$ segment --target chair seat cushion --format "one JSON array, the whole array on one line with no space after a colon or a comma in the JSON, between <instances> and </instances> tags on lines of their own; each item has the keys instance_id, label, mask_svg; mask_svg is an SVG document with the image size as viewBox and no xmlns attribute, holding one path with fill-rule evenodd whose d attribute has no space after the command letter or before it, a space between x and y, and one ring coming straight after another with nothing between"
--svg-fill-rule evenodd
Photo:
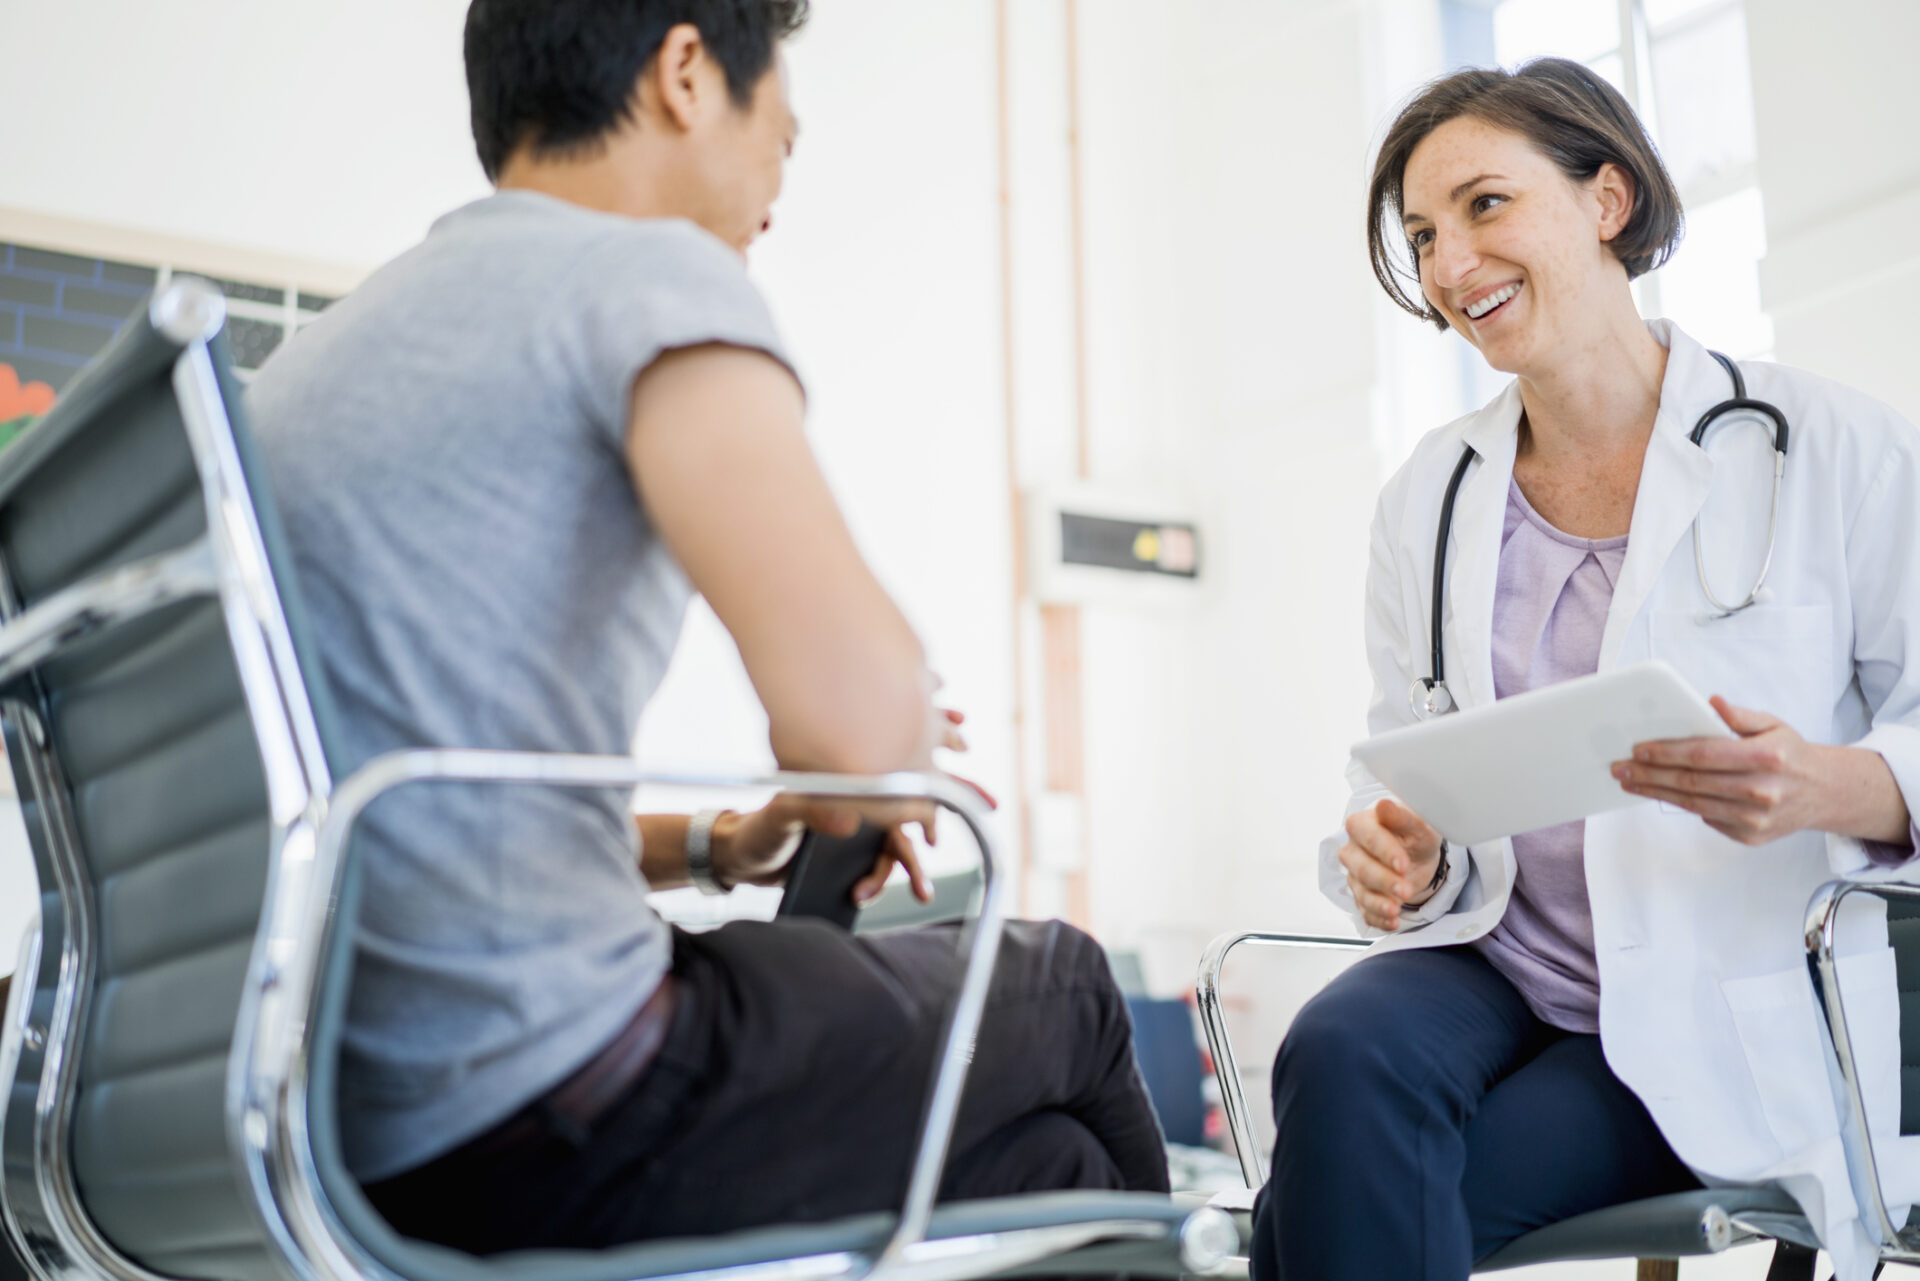
<instances>
[{"instance_id":1,"label":"chair seat cushion","mask_svg":"<svg viewBox=\"0 0 1920 1281\"><path fill-rule=\"evenodd\" d=\"M893 1228L895 1215L874 1213L821 1223L750 1229L717 1237L660 1239L604 1250L537 1250L478 1257L386 1233L360 1234L386 1265L408 1281L618 1281L844 1253L871 1253L883 1247ZM1155 1224L1167 1230L1161 1241L1122 1244L1120 1252L1101 1250L1096 1271L1113 1272L1114 1253L1126 1254L1139 1272L1171 1276L1177 1272L1176 1249L1169 1246L1191 1208L1162 1195L1099 1192L1060 1192L952 1203L935 1210L928 1235L934 1241L1063 1225L1114 1222ZM1055 1261L1028 1270L1053 1274L1082 1271ZM1163 1255L1167 1266L1152 1266Z\"/></svg>"},{"instance_id":2,"label":"chair seat cushion","mask_svg":"<svg viewBox=\"0 0 1920 1281\"><path fill-rule=\"evenodd\" d=\"M1701 1230L1702 1216L1715 1205L1737 1220L1754 1216L1753 1226L1793 1239L1794 1230L1809 1231L1796 1202L1779 1187L1768 1185L1697 1190L1625 1203L1570 1218L1521 1236L1477 1265L1476 1274L1553 1261L1614 1258L1675 1258L1716 1252ZM1736 1227L1736 1241L1743 1236Z\"/></svg>"}]
</instances>

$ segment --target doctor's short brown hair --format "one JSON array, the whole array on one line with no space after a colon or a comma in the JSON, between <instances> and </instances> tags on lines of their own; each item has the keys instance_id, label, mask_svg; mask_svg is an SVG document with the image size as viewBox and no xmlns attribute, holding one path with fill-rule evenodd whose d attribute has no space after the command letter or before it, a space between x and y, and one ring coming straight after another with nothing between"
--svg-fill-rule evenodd
<instances>
[{"instance_id":1,"label":"doctor's short brown hair","mask_svg":"<svg viewBox=\"0 0 1920 1281\"><path fill-rule=\"evenodd\" d=\"M1473 117L1526 138L1571 180L1584 183L1608 163L1619 166L1634 182L1634 206L1625 226L1609 245L1632 279L1666 263L1683 235L1684 217L1678 191L1643 125L1618 90L1584 64L1561 58L1539 58L1511 71L1499 68L1462 70L1429 83L1404 107L1387 132L1376 158L1368 196L1368 245L1374 274L1391 299L1405 310L1446 330L1448 321L1426 301L1420 287L1418 259L1403 230L1405 169L1413 152L1434 130L1456 118Z\"/></svg>"}]
</instances>

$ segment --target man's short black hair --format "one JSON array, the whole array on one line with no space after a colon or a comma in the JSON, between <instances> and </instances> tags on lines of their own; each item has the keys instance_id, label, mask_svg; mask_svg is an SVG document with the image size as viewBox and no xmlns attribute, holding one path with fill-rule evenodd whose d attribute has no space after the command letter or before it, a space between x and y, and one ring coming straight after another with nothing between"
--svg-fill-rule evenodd
<instances>
[{"instance_id":1,"label":"man's short black hair","mask_svg":"<svg viewBox=\"0 0 1920 1281\"><path fill-rule=\"evenodd\" d=\"M488 178L496 181L509 156L524 143L542 156L591 149L609 132L632 118L637 81L674 25L692 23L723 71L731 98L744 108L770 65L779 42L806 21L809 0L473 0L467 17L464 48L474 136L479 158Z\"/></svg>"}]
</instances>

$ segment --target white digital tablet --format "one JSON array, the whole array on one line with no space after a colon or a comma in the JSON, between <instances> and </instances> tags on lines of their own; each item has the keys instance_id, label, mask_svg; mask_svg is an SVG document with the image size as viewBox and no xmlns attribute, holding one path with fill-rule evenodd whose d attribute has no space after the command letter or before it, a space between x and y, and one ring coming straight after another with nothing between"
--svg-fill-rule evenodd
<instances>
[{"instance_id":1,"label":"white digital tablet","mask_svg":"<svg viewBox=\"0 0 1920 1281\"><path fill-rule=\"evenodd\" d=\"M1643 741L1690 737L1735 737L1709 702L1667 664L1650 661L1557 684L1375 736L1352 747L1353 753L1379 780L1451 842L1464 845L1540 829L1644 801L1623 791L1611 773L1612 762L1629 758L1634 745Z\"/></svg>"}]
</instances>

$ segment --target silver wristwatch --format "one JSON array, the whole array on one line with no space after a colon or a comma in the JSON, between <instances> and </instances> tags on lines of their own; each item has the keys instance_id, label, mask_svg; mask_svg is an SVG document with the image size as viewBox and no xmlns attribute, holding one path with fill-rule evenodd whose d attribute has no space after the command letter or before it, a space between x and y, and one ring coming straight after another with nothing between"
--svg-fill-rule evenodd
<instances>
[{"instance_id":1,"label":"silver wristwatch","mask_svg":"<svg viewBox=\"0 0 1920 1281\"><path fill-rule=\"evenodd\" d=\"M696 813L690 819L684 843L685 860L690 881L705 895L721 895L731 892L731 886L724 886L715 878L712 860L712 830L718 818L731 811L709 809Z\"/></svg>"}]
</instances>

